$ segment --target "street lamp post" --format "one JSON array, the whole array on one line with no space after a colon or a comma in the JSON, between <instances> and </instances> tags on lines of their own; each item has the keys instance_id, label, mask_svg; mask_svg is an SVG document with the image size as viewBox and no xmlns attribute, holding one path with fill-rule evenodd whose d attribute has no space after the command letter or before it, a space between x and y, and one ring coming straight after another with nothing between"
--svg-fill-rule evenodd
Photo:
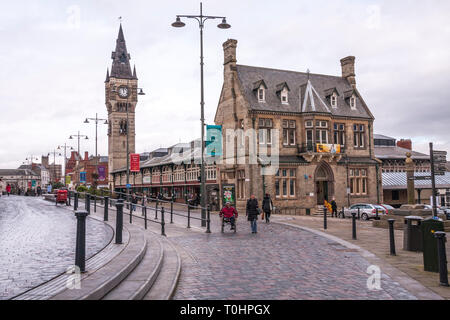
<instances>
[{"instance_id":1,"label":"street lamp post","mask_svg":"<svg viewBox=\"0 0 450 320\"><path fill-rule=\"evenodd\" d=\"M58 150L64 149L64 185L67 186L66 183L66 170L67 160L67 156L66 152L69 147L71 149L69 150L74 150L74 148L70 146L67 146L66 142L64 145L60 145L57 147L57 151Z\"/></svg>"},{"instance_id":2,"label":"street lamp post","mask_svg":"<svg viewBox=\"0 0 450 320\"><path fill-rule=\"evenodd\" d=\"M200 56L201 78L201 103L200 101L201 109L201 176L201 207L202 226L206 225L205 218L206 220L206 180L205 173L204 154L205 150L204 135L204 90L204 68L203 45L203 30L205 21L209 19L222 19L222 22L218 26L218 28L223 29L229 29L231 26L226 22L226 17L220 16L207 16L203 15L202 4L200 2L200 15L177 15L176 20L172 25L173 27L180 28L185 26L185 23L181 22L181 18L186 18L193 19L197 20L199 24L200 34Z\"/></svg>"},{"instance_id":3,"label":"street lamp post","mask_svg":"<svg viewBox=\"0 0 450 320\"><path fill-rule=\"evenodd\" d=\"M97 150L98 142L98 122L101 121L105 121L104 124L108 124L108 120L106 119L104 119L98 118L98 116L97 112L95 118L85 118L87 119L83 122L88 124L90 123L89 120L95 121L95 155L97 158L98 154L98 148Z\"/></svg>"},{"instance_id":4,"label":"street lamp post","mask_svg":"<svg viewBox=\"0 0 450 320\"><path fill-rule=\"evenodd\" d=\"M87 139L88 141L88 136L86 135L82 135L81 136L80 131L77 132L79 133L75 135L75 134L70 136L69 139L75 139L72 137L77 137L78 141L78 154L81 158L80 151L80 138L84 137L86 141Z\"/></svg>"},{"instance_id":5,"label":"street lamp post","mask_svg":"<svg viewBox=\"0 0 450 320\"><path fill-rule=\"evenodd\" d=\"M48 155L49 157L52 153L54 158L53 165L54 182L57 182L56 177L56 155L61 156L61 153L59 153L55 150L53 151L48 153Z\"/></svg>"}]
</instances>

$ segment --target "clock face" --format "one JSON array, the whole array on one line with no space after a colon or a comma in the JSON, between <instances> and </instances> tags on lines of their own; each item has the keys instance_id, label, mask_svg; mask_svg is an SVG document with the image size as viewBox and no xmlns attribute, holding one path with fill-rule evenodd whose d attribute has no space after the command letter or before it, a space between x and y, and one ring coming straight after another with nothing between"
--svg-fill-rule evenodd
<instances>
[{"instance_id":1,"label":"clock face","mask_svg":"<svg viewBox=\"0 0 450 320\"><path fill-rule=\"evenodd\" d=\"M128 96L128 92L129 92L127 87L120 87L118 91L119 96L122 98L126 98Z\"/></svg>"}]
</instances>

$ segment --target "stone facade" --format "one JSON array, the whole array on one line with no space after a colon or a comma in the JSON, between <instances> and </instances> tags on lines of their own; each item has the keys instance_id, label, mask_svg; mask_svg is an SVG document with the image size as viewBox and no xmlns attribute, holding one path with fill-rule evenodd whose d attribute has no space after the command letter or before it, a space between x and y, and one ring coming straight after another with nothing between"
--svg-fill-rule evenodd
<instances>
[{"instance_id":1,"label":"stone facade","mask_svg":"<svg viewBox=\"0 0 450 320\"><path fill-rule=\"evenodd\" d=\"M312 209L335 197L338 206L361 202L382 203L382 196L379 162L374 157L373 134L373 124L374 118L356 88L354 69L355 57L348 57L341 60L342 68L342 77L329 76L237 65L236 50L238 41L231 39L224 43L224 82L214 122L223 127L223 148L224 160L220 166L221 185L235 185L237 205L241 210L252 193L262 200L264 191L269 193L278 209L297 208L299 213L307 213L306 209ZM279 160L279 169L278 174L261 175L263 162L250 163L250 149L253 143L260 152L264 146L271 155L276 144L273 137L268 138L269 129L273 133L278 130ZM241 138L237 135L233 144L226 135L227 129L240 130L255 129L254 141L245 140L245 164L227 163L227 146L236 148ZM341 150L334 152L320 152L318 143L340 145ZM347 188L351 188L351 194L347 195Z\"/></svg>"}]
</instances>

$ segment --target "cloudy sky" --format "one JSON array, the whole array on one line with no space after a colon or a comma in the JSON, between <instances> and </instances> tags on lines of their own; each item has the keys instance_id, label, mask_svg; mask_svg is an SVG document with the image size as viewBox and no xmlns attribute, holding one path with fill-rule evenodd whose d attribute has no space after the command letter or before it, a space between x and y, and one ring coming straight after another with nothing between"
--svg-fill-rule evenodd
<instances>
[{"instance_id":1,"label":"cloudy sky","mask_svg":"<svg viewBox=\"0 0 450 320\"><path fill-rule=\"evenodd\" d=\"M150 1L146 0L119 1L115 0L77 1L54 0L44 1L16 0L2 3L0 14L0 100L0 168L16 168L28 157L45 155L66 142L76 148L76 140L67 139L78 131L89 136L90 140L82 140L81 149L94 153L95 125L82 123L86 117L107 117L104 101L104 81L107 67L111 66L111 53L114 49L119 26L118 16L123 16L123 25L127 46L137 70L139 85L148 94L140 99L137 109L137 152L151 151L156 148L200 137L199 72L199 36L197 23L191 19L182 30L170 27L177 14L198 14L200 2L191 0ZM206 122L212 124L223 79L223 62L222 43L229 38L238 39L237 60L242 64L301 71L340 75L340 58L350 55L356 56L356 84L375 116L375 132L399 138L412 138L414 149L427 153L428 142L435 141L435 148L450 151L450 59L450 1L373 1L367 0L325 1L281 0L277 1L245 0L204 0L204 13L210 15L225 15L232 26L229 30L217 29L215 21L207 21L205 32L205 50ZM99 130L99 153L107 154L107 126L101 124Z\"/></svg>"}]
</instances>

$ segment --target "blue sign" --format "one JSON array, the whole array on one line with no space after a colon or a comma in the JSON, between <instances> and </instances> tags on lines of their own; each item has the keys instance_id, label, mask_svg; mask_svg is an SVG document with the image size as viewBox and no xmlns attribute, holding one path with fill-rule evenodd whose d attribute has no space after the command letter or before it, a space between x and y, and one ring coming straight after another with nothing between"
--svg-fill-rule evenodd
<instances>
[{"instance_id":1,"label":"blue sign","mask_svg":"<svg viewBox=\"0 0 450 320\"><path fill-rule=\"evenodd\" d=\"M52 189L52 185L48 185L47 188L47 192L50 193L51 193Z\"/></svg>"},{"instance_id":2,"label":"blue sign","mask_svg":"<svg viewBox=\"0 0 450 320\"><path fill-rule=\"evenodd\" d=\"M206 152L207 156L211 156L213 157L218 156L222 156L222 126L218 125L207 125L206 128L207 132L206 143Z\"/></svg>"},{"instance_id":3,"label":"blue sign","mask_svg":"<svg viewBox=\"0 0 450 320\"><path fill-rule=\"evenodd\" d=\"M86 183L86 172L80 172L80 183Z\"/></svg>"},{"instance_id":4,"label":"blue sign","mask_svg":"<svg viewBox=\"0 0 450 320\"><path fill-rule=\"evenodd\" d=\"M131 184L127 184L126 187L127 189L131 189L132 185L131 187Z\"/></svg>"}]
</instances>

